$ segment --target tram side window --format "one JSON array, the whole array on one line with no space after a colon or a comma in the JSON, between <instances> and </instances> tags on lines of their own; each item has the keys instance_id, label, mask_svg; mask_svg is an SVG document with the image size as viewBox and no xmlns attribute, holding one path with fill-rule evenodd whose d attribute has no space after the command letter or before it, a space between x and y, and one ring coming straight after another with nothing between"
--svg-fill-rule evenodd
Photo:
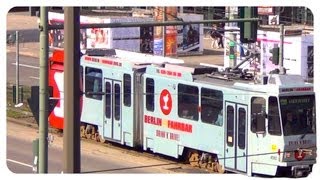
<instances>
[{"instance_id":1,"label":"tram side window","mask_svg":"<svg viewBox=\"0 0 320 180\"><path fill-rule=\"evenodd\" d=\"M111 83L107 81L105 84L105 94L106 92L105 99L105 117L107 118L111 118L111 104L112 94L111 96L112 91L111 87Z\"/></svg>"},{"instance_id":2,"label":"tram side window","mask_svg":"<svg viewBox=\"0 0 320 180\"><path fill-rule=\"evenodd\" d=\"M221 126L222 126L223 122L223 95L221 91L214 90L205 88L202 88L201 91L201 118L202 122L216 125Z\"/></svg>"},{"instance_id":3,"label":"tram side window","mask_svg":"<svg viewBox=\"0 0 320 180\"><path fill-rule=\"evenodd\" d=\"M114 112L114 116L115 120L120 120L121 116L121 91L120 93L121 89L119 84L115 84L114 87L114 105L115 109Z\"/></svg>"},{"instance_id":4,"label":"tram side window","mask_svg":"<svg viewBox=\"0 0 320 180\"><path fill-rule=\"evenodd\" d=\"M199 118L198 105L199 107L199 91L197 87L195 86L186 85L182 84L179 84L178 87L178 116L182 118L193 120L198 120Z\"/></svg>"},{"instance_id":5,"label":"tram side window","mask_svg":"<svg viewBox=\"0 0 320 180\"><path fill-rule=\"evenodd\" d=\"M227 144L229 147L233 147L234 143L234 107L230 106L227 106L227 118L226 116L227 120L227 138L226 136L227 140Z\"/></svg>"},{"instance_id":6,"label":"tram side window","mask_svg":"<svg viewBox=\"0 0 320 180\"><path fill-rule=\"evenodd\" d=\"M154 102L155 104L154 99L154 80L150 78L147 78L146 81L146 108L149 111L154 111Z\"/></svg>"},{"instance_id":7,"label":"tram side window","mask_svg":"<svg viewBox=\"0 0 320 180\"><path fill-rule=\"evenodd\" d=\"M266 105L266 101L264 98L260 97L252 97L251 102L251 131L254 133L264 133L265 131L265 119Z\"/></svg>"},{"instance_id":8,"label":"tram side window","mask_svg":"<svg viewBox=\"0 0 320 180\"><path fill-rule=\"evenodd\" d=\"M243 108L239 108L238 113L239 118L238 119L238 147L241 149L245 149L245 143L246 137L245 139L246 133L246 110Z\"/></svg>"},{"instance_id":9,"label":"tram side window","mask_svg":"<svg viewBox=\"0 0 320 180\"><path fill-rule=\"evenodd\" d=\"M268 131L270 135L281 135L281 128L280 121L279 110L278 101L276 97L269 97L269 101L268 116Z\"/></svg>"},{"instance_id":10,"label":"tram side window","mask_svg":"<svg viewBox=\"0 0 320 180\"><path fill-rule=\"evenodd\" d=\"M88 67L86 67L85 70L85 85L86 97L99 100L102 100L102 95L98 95L94 93L101 93L102 91L102 70L100 69Z\"/></svg>"},{"instance_id":11,"label":"tram side window","mask_svg":"<svg viewBox=\"0 0 320 180\"><path fill-rule=\"evenodd\" d=\"M83 92L83 66L80 66L79 72L80 74L79 78L80 76L79 88L80 86L80 91Z\"/></svg>"},{"instance_id":12,"label":"tram side window","mask_svg":"<svg viewBox=\"0 0 320 180\"><path fill-rule=\"evenodd\" d=\"M124 74L123 78L124 86L124 93L123 97L124 105L130 107L131 105L131 76L128 74Z\"/></svg>"}]
</instances>

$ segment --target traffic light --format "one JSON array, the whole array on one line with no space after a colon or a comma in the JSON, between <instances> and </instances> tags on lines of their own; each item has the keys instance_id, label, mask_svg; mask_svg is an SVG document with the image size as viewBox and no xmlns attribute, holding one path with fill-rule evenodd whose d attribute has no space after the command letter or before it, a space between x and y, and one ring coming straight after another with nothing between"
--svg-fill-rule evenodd
<instances>
[{"instance_id":1,"label":"traffic light","mask_svg":"<svg viewBox=\"0 0 320 180\"><path fill-rule=\"evenodd\" d=\"M235 48L236 46L234 42L232 41L230 41L229 44L229 59L231 59L235 60Z\"/></svg>"},{"instance_id":2,"label":"traffic light","mask_svg":"<svg viewBox=\"0 0 320 180\"><path fill-rule=\"evenodd\" d=\"M270 53L272 53L272 55L271 59L273 64L278 65L279 63L279 47L275 47L271 49L270 48Z\"/></svg>"},{"instance_id":3,"label":"traffic light","mask_svg":"<svg viewBox=\"0 0 320 180\"><path fill-rule=\"evenodd\" d=\"M240 29L240 42L243 43L252 43L256 42L257 38L257 35L258 21L253 21L251 22L239 22L238 25ZM250 18L258 18L258 14L257 7L238 7L238 12L239 18L243 19Z\"/></svg>"}]
</instances>

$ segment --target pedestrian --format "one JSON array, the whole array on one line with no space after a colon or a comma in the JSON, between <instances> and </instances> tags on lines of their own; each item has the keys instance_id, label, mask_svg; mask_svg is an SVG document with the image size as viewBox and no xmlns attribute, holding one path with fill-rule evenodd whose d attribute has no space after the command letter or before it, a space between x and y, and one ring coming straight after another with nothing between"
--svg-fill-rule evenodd
<instances>
[{"instance_id":1,"label":"pedestrian","mask_svg":"<svg viewBox=\"0 0 320 180\"><path fill-rule=\"evenodd\" d=\"M194 31L192 26L190 23L189 28L187 32L187 45L193 44L194 42L195 31Z\"/></svg>"},{"instance_id":2,"label":"pedestrian","mask_svg":"<svg viewBox=\"0 0 320 180\"><path fill-rule=\"evenodd\" d=\"M212 40L211 44L211 48L216 49L214 48L218 48L218 40L217 33L215 25L213 25L213 29L211 31L210 36Z\"/></svg>"},{"instance_id":3,"label":"pedestrian","mask_svg":"<svg viewBox=\"0 0 320 180\"><path fill-rule=\"evenodd\" d=\"M219 25L217 29L218 35L218 44L219 48L222 47L220 48L224 48L223 34L222 36L223 33L224 35L224 23L219 23Z\"/></svg>"}]
</instances>

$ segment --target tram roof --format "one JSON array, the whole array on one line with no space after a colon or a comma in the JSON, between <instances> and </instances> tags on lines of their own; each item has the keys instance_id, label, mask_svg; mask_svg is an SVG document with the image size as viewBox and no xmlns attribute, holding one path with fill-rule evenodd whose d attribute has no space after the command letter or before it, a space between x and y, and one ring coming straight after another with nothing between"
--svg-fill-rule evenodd
<instances>
[{"instance_id":1,"label":"tram roof","mask_svg":"<svg viewBox=\"0 0 320 180\"><path fill-rule=\"evenodd\" d=\"M192 81L194 82L206 84L235 89L256 92L272 92L277 93L281 92L304 91L313 91L313 84L305 82L301 76L297 75L290 75L286 74L284 75L276 74L272 74L266 75L264 80L257 78L248 79L242 78L238 75L231 76L233 78L228 78L220 73L221 70L219 66L194 65L193 64L182 64L175 64L177 65L166 64L165 69L169 69L177 71L188 72L192 74Z\"/></svg>"}]
</instances>

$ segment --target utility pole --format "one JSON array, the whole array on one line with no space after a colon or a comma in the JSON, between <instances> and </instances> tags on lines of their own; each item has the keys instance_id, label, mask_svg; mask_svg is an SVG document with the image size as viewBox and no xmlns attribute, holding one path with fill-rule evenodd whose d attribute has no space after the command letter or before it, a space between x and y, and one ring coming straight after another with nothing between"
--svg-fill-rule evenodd
<instances>
[{"instance_id":1,"label":"utility pole","mask_svg":"<svg viewBox=\"0 0 320 180\"><path fill-rule=\"evenodd\" d=\"M237 42L237 32L229 32L228 35L230 39L229 44L229 67L234 68L232 67L236 67L237 63L237 46L235 42ZM228 19L231 20L235 19L236 7L227 7L228 9ZM236 23L228 23L228 27L236 27ZM219 27L217 28L221 28L223 27Z\"/></svg>"},{"instance_id":2,"label":"utility pole","mask_svg":"<svg viewBox=\"0 0 320 180\"><path fill-rule=\"evenodd\" d=\"M280 24L280 40L279 55L279 68L280 74L285 74L285 70L283 66L283 56L284 58L283 54L284 48L283 50L284 38L284 25L282 24Z\"/></svg>"},{"instance_id":3,"label":"utility pole","mask_svg":"<svg viewBox=\"0 0 320 180\"><path fill-rule=\"evenodd\" d=\"M63 173L80 173L81 169L80 142L80 80L79 76L80 60L80 11L79 7L64 7L64 41L65 45L64 64L64 98L64 119L63 147Z\"/></svg>"},{"instance_id":4,"label":"utility pole","mask_svg":"<svg viewBox=\"0 0 320 180\"><path fill-rule=\"evenodd\" d=\"M182 15L183 13L183 11L184 7L182 6L179 7L179 11Z\"/></svg>"},{"instance_id":5,"label":"utility pole","mask_svg":"<svg viewBox=\"0 0 320 180\"><path fill-rule=\"evenodd\" d=\"M231 38L230 36L229 46L230 50L229 51L229 67L233 68L234 67L237 65L237 47L235 42L237 42L237 37L236 39L237 34L235 33L230 33Z\"/></svg>"},{"instance_id":6,"label":"utility pole","mask_svg":"<svg viewBox=\"0 0 320 180\"><path fill-rule=\"evenodd\" d=\"M308 9L306 6L304 9L304 25L307 25L308 23Z\"/></svg>"},{"instance_id":7,"label":"utility pole","mask_svg":"<svg viewBox=\"0 0 320 180\"><path fill-rule=\"evenodd\" d=\"M49 97L48 86L48 11L47 7L41 7L40 14L40 27L39 25L40 33L40 57L39 61L40 67L40 73L39 78L40 76L39 89L39 173L48 173L48 116L48 101Z\"/></svg>"},{"instance_id":8,"label":"utility pole","mask_svg":"<svg viewBox=\"0 0 320 180\"><path fill-rule=\"evenodd\" d=\"M166 55L166 26L163 26L162 36L163 40L163 57L167 56ZM163 7L163 22L167 21L166 20L166 7Z\"/></svg>"},{"instance_id":9,"label":"utility pole","mask_svg":"<svg viewBox=\"0 0 320 180\"><path fill-rule=\"evenodd\" d=\"M15 104L18 105L19 103L19 31L16 31L16 90L15 88L16 92L16 100Z\"/></svg>"}]
</instances>

